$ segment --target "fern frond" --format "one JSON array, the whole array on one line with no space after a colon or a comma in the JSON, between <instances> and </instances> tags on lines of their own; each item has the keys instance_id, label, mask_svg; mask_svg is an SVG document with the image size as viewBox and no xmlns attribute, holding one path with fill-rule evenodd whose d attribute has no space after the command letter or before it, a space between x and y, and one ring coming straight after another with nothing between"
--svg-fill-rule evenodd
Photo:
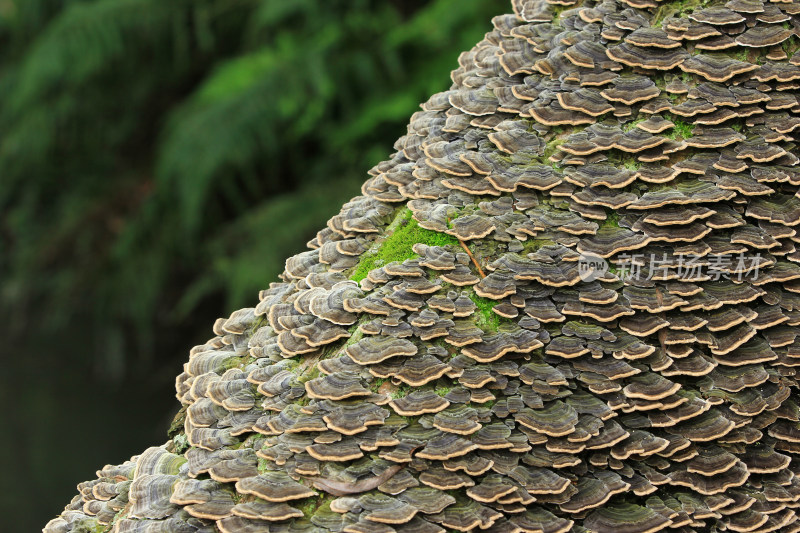
<instances>
[{"instance_id":1,"label":"fern frond","mask_svg":"<svg viewBox=\"0 0 800 533\"><path fill-rule=\"evenodd\" d=\"M25 109L32 101L43 98L57 90L64 90L65 86L76 86L114 61L119 69L125 67L125 57L130 54L132 49L139 51L148 50L154 54L172 49L165 41L187 39L185 24L175 24L186 15L187 0L175 0L167 2L156 0L103 0L92 3L73 3L59 15L37 40L22 65L16 93L9 103L12 111L19 112Z\"/></svg>"}]
</instances>

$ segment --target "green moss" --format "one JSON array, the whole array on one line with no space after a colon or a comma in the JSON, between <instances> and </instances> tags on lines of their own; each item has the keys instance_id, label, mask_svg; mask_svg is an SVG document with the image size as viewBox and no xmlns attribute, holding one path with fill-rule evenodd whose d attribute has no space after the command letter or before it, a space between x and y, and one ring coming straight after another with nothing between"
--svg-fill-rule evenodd
<instances>
[{"instance_id":1,"label":"green moss","mask_svg":"<svg viewBox=\"0 0 800 533\"><path fill-rule=\"evenodd\" d=\"M258 358L249 355L245 355L235 359L231 360L227 360L223 366L227 369L244 369L249 365L257 361Z\"/></svg>"},{"instance_id":2,"label":"green moss","mask_svg":"<svg viewBox=\"0 0 800 533\"><path fill-rule=\"evenodd\" d=\"M334 349L335 352L338 352L342 349L354 344L363 338L364 334L360 327L362 325L369 322L374 319L374 316L368 314L364 314L359 317L357 322L349 327L348 330L350 336L343 345Z\"/></svg>"},{"instance_id":3,"label":"green moss","mask_svg":"<svg viewBox=\"0 0 800 533\"><path fill-rule=\"evenodd\" d=\"M259 457L258 460L258 470L259 474L262 474L273 468L272 465L271 461L268 460L264 458Z\"/></svg>"},{"instance_id":4,"label":"green moss","mask_svg":"<svg viewBox=\"0 0 800 533\"><path fill-rule=\"evenodd\" d=\"M490 299L481 297L471 291L469 295L477 307L474 315L475 319L475 323L478 327L486 332L496 332L501 322L501 317L492 310L500 302Z\"/></svg>"},{"instance_id":5,"label":"green moss","mask_svg":"<svg viewBox=\"0 0 800 533\"><path fill-rule=\"evenodd\" d=\"M405 384L401 384L397 389L391 392L390 396L394 399L402 398L413 392L411 387Z\"/></svg>"},{"instance_id":6,"label":"green moss","mask_svg":"<svg viewBox=\"0 0 800 533\"><path fill-rule=\"evenodd\" d=\"M606 219L602 222L601 227L619 227L619 214L616 210L610 209L606 209Z\"/></svg>"},{"instance_id":7,"label":"green moss","mask_svg":"<svg viewBox=\"0 0 800 533\"><path fill-rule=\"evenodd\" d=\"M692 130L693 132L694 125L685 121L682 117L674 115L670 113L664 113L663 117L673 122L674 126L667 134L667 137L671 139L676 139L679 137L685 139L691 138L693 135Z\"/></svg>"},{"instance_id":8,"label":"green moss","mask_svg":"<svg viewBox=\"0 0 800 533\"><path fill-rule=\"evenodd\" d=\"M305 518L311 518L318 507L320 502L319 502L318 498L309 498L306 503L297 507L303 514Z\"/></svg>"},{"instance_id":9,"label":"green moss","mask_svg":"<svg viewBox=\"0 0 800 533\"><path fill-rule=\"evenodd\" d=\"M648 117L641 117L626 123L623 126L623 131L629 131L633 130L636 126L638 124L648 119Z\"/></svg>"},{"instance_id":10,"label":"green moss","mask_svg":"<svg viewBox=\"0 0 800 533\"><path fill-rule=\"evenodd\" d=\"M421 228L412 216L412 212L407 208L403 208L389 228L393 227L391 233L382 242L365 253L351 274L350 279L359 282L365 278L370 271L391 262L396 261L401 262L418 256L412 251L412 246L417 243L421 243L433 246L460 245L458 239L448 234Z\"/></svg>"},{"instance_id":11,"label":"green moss","mask_svg":"<svg viewBox=\"0 0 800 533\"><path fill-rule=\"evenodd\" d=\"M174 437L178 435L183 433L186 417L186 413L187 407L183 406L178 412L173 419L170 425L168 432L168 437Z\"/></svg>"},{"instance_id":12,"label":"green moss","mask_svg":"<svg viewBox=\"0 0 800 533\"><path fill-rule=\"evenodd\" d=\"M295 506L303 513L305 518L309 519L317 513L320 512L324 512L331 513L330 506L330 502L332 501L333 497L326 495L325 496L311 497L306 499L304 504Z\"/></svg>"},{"instance_id":13,"label":"green moss","mask_svg":"<svg viewBox=\"0 0 800 533\"><path fill-rule=\"evenodd\" d=\"M542 247L555 244L555 241L548 239L541 239L533 238L527 240L522 243L523 247L523 254L535 252L542 248Z\"/></svg>"},{"instance_id":14,"label":"green moss","mask_svg":"<svg viewBox=\"0 0 800 533\"><path fill-rule=\"evenodd\" d=\"M570 9L574 6L555 5L551 8L553 12L553 23L559 23L560 16L562 12L567 11L565 10Z\"/></svg>"},{"instance_id":15,"label":"green moss","mask_svg":"<svg viewBox=\"0 0 800 533\"><path fill-rule=\"evenodd\" d=\"M675 125L673 131L683 139L687 139L692 137L693 125L686 122L682 120L678 119L673 121Z\"/></svg>"},{"instance_id":16,"label":"green moss","mask_svg":"<svg viewBox=\"0 0 800 533\"><path fill-rule=\"evenodd\" d=\"M633 157L627 157L621 161L621 167L632 171L636 171L641 167L641 163Z\"/></svg>"},{"instance_id":17,"label":"green moss","mask_svg":"<svg viewBox=\"0 0 800 533\"><path fill-rule=\"evenodd\" d=\"M80 521L76 524L75 524L71 530L74 533L102 533L106 531L110 531L111 527L99 523L96 518L89 518Z\"/></svg>"},{"instance_id":18,"label":"green moss","mask_svg":"<svg viewBox=\"0 0 800 533\"><path fill-rule=\"evenodd\" d=\"M188 439L185 434L182 433L177 435L172 439L174 447L173 453L181 455L189 448L189 444Z\"/></svg>"},{"instance_id":19,"label":"green moss","mask_svg":"<svg viewBox=\"0 0 800 533\"><path fill-rule=\"evenodd\" d=\"M784 41L781 45L784 51L787 55L792 56L798 49L800 42L795 36L791 36L790 38Z\"/></svg>"},{"instance_id":20,"label":"green moss","mask_svg":"<svg viewBox=\"0 0 800 533\"><path fill-rule=\"evenodd\" d=\"M318 367L315 363L298 377L297 381L302 384L307 382L320 376L320 371Z\"/></svg>"},{"instance_id":21,"label":"green moss","mask_svg":"<svg viewBox=\"0 0 800 533\"><path fill-rule=\"evenodd\" d=\"M411 387L403 383L396 385L389 380L384 378L377 378L372 380L369 387L372 392L377 393L383 388L382 393L388 394L391 398L396 399L407 396L412 391Z\"/></svg>"},{"instance_id":22,"label":"green moss","mask_svg":"<svg viewBox=\"0 0 800 533\"><path fill-rule=\"evenodd\" d=\"M370 386L370 390L373 392L377 393L380 388L387 380L384 378L377 378L371 382Z\"/></svg>"},{"instance_id":23,"label":"green moss","mask_svg":"<svg viewBox=\"0 0 800 533\"><path fill-rule=\"evenodd\" d=\"M222 365L222 369L223 371L240 367L244 358L245 357L241 357L234 356L229 358L225 359Z\"/></svg>"},{"instance_id":24,"label":"green moss","mask_svg":"<svg viewBox=\"0 0 800 533\"><path fill-rule=\"evenodd\" d=\"M125 507L114 516L112 520L107 529L108 530L110 531L114 529L114 527L118 521L125 519L127 516L127 507Z\"/></svg>"},{"instance_id":25,"label":"green moss","mask_svg":"<svg viewBox=\"0 0 800 533\"><path fill-rule=\"evenodd\" d=\"M450 387L443 386L435 389L436 394L437 394L442 397L446 396L449 393L451 389Z\"/></svg>"},{"instance_id":26,"label":"green moss","mask_svg":"<svg viewBox=\"0 0 800 533\"><path fill-rule=\"evenodd\" d=\"M258 450L262 448L266 441L266 436L262 434L255 434L245 440L247 446L254 450Z\"/></svg>"},{"instance_id":27,"label":"green moss","mask_svg":"<svg viewBox=\"0 0 800 533\"><path fill-rule=\"evenodd\" d=\"M547 142L544 152L540 158L540 161L544 164L552 164L549 158L558 151L560 145L564 143L566 139L560 138L555 138Z\"/></svg>"},{"instance_id":28,"label":"green moss","mask_svg":"<svg viewBox=\"0 0 800 533\"><path fill-rule=\"evenodd\" d=\"M709 0L681 0L679 1L663 3L655 12L651 24L652 27L661 27L663 21L672 15L676 16L693 12L696 9L704 7L709 3Z\"/></svg>"}]
</instances>

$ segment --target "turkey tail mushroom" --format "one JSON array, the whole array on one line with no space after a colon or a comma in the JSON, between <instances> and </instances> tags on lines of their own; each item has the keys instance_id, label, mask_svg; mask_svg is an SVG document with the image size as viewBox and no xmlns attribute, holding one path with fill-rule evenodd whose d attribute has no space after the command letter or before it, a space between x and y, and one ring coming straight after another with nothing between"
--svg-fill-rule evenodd
<instances>
[{"instance_id":1,"label":"turkey tail mushroom","mask_svg":"<svg viewBox=\"0 0 800 533\"><path fill-rule=\"evenodd\" d=\"M796 138L800 128L800 6L789 1L512 0L513 14L496 17L485 39L459 57L451 88L423 103L388 159L372 168L362 190L309 242L309 250L287 259L282 277L259 294L256 304L215 322L210 341L191 349L175 392L185 411L182 433L117 467L106 466L44 530L48 533L111 529L116 532L247 532L251 531L632 533L724 531L800 531L796 509L800 500L800 403L796 368L800 366L800 236L800 172Z\"/></svg>"}]
</instances>

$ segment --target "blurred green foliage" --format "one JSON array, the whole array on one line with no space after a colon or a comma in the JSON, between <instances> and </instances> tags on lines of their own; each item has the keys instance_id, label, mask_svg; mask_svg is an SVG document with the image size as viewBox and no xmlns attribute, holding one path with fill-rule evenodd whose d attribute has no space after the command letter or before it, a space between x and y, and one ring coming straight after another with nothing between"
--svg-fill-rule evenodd
<instances>
[{"instance_id":1,"label":"blurred green foliage","mask_svg":"<svg viewBox=\"0 0 800 533\"><path fill-rule=\"evenodd\" d=\"M446 89L459 53L475 44L490 28L489 19L508 10L508 0L0 0L0 335L3 339L0 405L7 406L0 436L0 475L10 489L0 503L0 512L18 517L4 531L36 531L74 495L74 486L107 462L117 463L164 439L175 403L171 384L191 346L207 339L214 318L255 303L257 291L276 279L286 257L301 250L343 202L356 195L369 167L390 155L394 140L404 133L408 118L431 93Z\"/></svg>"},{"instance_id":2,"label":"blurred green foliage","mask_svg":"<svg viewBox=\"0 0 800 533\"><path fill-rule=\"evenodd\" d=\"M299 250L341 203L356 194L369 166L387 156L408 117L429 94L447 88L459 52L472 46L488 28L488 18L505 10L505 0L363 1L359 0L0 0L0 280L0 311L13 331L91 330L95 343L104 346L109 365L124 371L135 358L152 351L155 330L192 317L204 300L225 295L221 312L253 302L256 291L275 278L286 256Z\"/></svg>"}]
</instances>

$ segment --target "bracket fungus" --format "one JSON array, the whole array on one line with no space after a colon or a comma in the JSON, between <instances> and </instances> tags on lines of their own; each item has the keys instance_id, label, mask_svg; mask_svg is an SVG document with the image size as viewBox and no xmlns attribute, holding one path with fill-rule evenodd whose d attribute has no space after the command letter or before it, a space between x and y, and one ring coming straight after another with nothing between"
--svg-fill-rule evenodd
<instances>
[{"instance_id":1,"label":"bracket fungus","mask_svg":"<svg viewBox=\"0 0 800 533\"><path fill-rule=\"evenodd\" d=\"M459 531L562 533L747 532L800 532L800 402L797 373L800 362L800 165L795 134L800 130L800 2L791 0L511 0L513 13L496 17L484 39L458 59L451 88L423 103L388 159L374 167L361 190L300 253L288 259L282 277L260 293L258 303L215 322L209 342L192 349L175 386L184 410L183 431L121 465L103 467L44 532L428 532Z\"/></svg>"}]
</instances>

